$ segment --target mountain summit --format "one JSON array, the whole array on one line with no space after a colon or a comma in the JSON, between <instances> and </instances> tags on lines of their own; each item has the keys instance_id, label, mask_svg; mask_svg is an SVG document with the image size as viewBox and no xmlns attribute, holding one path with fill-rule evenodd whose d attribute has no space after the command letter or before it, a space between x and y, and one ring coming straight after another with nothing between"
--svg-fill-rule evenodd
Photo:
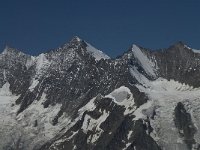
<instances>
[{"instance_id":1,"label":"mountain summit","mask_svg":"<svg viewBox=\"0 0 200 150\"><path fill-rule=\"evenodd\" d=\"M30 56L8 47L0 55L0 145L0 149L41 150L122 150L159 150L163 149L174 150L191 150L200 148L200 124L199 120L200 116L200 55L197 51L190 48L181 42L176 43L168 48L157 51L153 51L134 45L120 57L113 59L80 38L74 37L71 41L56 49L36 56Z\"/></svg>"}]
</instances>

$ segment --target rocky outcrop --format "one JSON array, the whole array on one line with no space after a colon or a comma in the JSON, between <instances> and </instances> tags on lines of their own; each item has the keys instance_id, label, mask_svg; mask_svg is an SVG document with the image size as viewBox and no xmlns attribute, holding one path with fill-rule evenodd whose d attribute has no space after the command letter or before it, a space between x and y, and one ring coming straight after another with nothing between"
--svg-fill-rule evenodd
<instances>
[{"instance_id":1,"label":"rocky outcrop","mask_svg":"<svg viewBox=\"0 0 200 150\"><path fill-rule=\"evenodd\" d=\"M179 102L176 107L175 110L174 114L175 116L174 120L175 124L179 131L180 136L184 138L184 140L188 147L188 149L192 149L192 145L195 144L196 144L194 137L194 135L197 129L195 127L191 119L191 117L190 113L188 113L184 107L184 105L180 102Z\"/></svg>"}]
</instances>

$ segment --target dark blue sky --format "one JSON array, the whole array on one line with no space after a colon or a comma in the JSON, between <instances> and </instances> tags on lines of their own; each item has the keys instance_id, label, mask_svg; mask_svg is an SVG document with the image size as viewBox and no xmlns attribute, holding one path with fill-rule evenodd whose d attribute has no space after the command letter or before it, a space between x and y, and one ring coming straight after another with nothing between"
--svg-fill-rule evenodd
<instances>
[{"instance_id":1,"label":"dark blue sky","mask_svg":"<svg viewBox=\"0 0 200 150\"><path fill-rule=\"evenodd\" d=\"M35 55L60 46L68 41L75 35L76 35L113 57L123 53L133 43L140 45L144 47L153 49L164 48L180 40L185 42L190 46L200 50L200 0L56 0L1 0L0 7L0 50L1 52L6 44L21 50L26 53Z\"/></svg>"}]
</instances>

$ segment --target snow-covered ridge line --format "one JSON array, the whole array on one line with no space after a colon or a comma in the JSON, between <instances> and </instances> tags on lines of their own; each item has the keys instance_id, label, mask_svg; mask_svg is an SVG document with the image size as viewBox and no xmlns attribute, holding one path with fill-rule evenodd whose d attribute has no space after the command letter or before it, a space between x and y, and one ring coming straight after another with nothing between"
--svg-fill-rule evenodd
<instances>
[{"instance_id":1,"label":"snow-covered ridge line","mask_svg":"<svg viewBox=\"0 0 200 150\"><path fill-rule=\"evenodd\" d=\"M193 51L195 53L200 53L200 50L194 49L191 48L186 45L184 45L184 47L189 49Z\"/></svg>"},{"instance_id":2,"label":"snow-covered ridge line","mask_svg":"<svg viewBox=\"0 0 200 150\"><path fill-rule=\"evenodd\" d=\"M37 56L32 56L28 54L26 54L16 49L8 47L7 45L0 55L14 54L16 53L20 55L25 55L30 56L30 58L27 62L26 66L29 67L35 63L35 61L38 65L41 61L42 60L46 59L45 56L45 55L49 53L42 53ZM95 58L96 62L97 61L101 59L110 59L110 57L100 50L96 49L95 47L83 40L77 36L73 37L71 41L70 41L66 44L65 45L71 44L69 43L73 41L81 42L85 42L87 46L86 47L86 51ZM57 48L60 49L61 49L61 47Z\"/></svg>"},{"instance_id":3,"label":"snow-covered ridge line","mask_svg":"<svg viewBox=\"0 0 200 150\"><path fill-rule=\"evenodd\" d=\"M194 49L191 50L195 53L200 53L200 50Z\"/></svg>"},{"instance_id":4,"label":"snow-covered ridge line","mask_svg":"<svg viewBox=\"0 0 200 150\"><path fill-rule=\"evenodd\" d=\"M110 59L110 57L101 51L97 49L90 44L86 42L85 42L87 45L86 50L87 48L88 53L90 53L96 60L105 59Z\"/></svg>"}]
</instances>

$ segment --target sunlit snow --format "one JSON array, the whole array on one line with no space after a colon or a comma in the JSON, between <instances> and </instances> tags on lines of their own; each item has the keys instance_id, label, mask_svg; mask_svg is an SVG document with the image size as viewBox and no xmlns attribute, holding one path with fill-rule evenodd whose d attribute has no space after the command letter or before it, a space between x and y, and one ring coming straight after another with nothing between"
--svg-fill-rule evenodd
<instances>
[{"instance_id":1,"label":"sunlit snow","mask_svg":"<svg viewBox=\"0 0 200 150\"><path fill-rule=\"evenodd\" d=\"M95 48L91 45L88 43L87 42L87 47L86 47L88 52L97 60L104 59L110 59L110 57L105 54L101 51Z\"/></svg>"},{"instance_id":2,"label":"sunlit snow","mask_svg":"<svg viewBox=\"0 0 200 150\"><path fill-rule=\"evenodd\" d=\"M132 51L135 57L139 62L140 64L146 72L147 73L152 76L156 76L156 71L155 67L156 69L156 64L151 61L138 46L134 45L132 47Z\"/></svg>"},{"instance_id":3,"label":"sunlit snow","mask_svg":"<svg viewBox=\"0 0 200 150\"><path fill-rule=\"evenodd\" d=\"M175 147L180 150L184 147L186 148L184 143L182 143L177 130L174 124L174 110L178 102L182 102L186 107L187 111L191 113L193 121L196 127L200 128L199 120L200 116L200 112L197 110L200 110L200 88L194 88L188 85L172 80L169 81L165 79L161 78L154 81L151 81L141 74L134 68L132 68L131 72L133 76L137 79L140 84L137 85L140 91L144 92L149 96L149 101L141 106L133 113L137 117L133 119L136 120L141 118L145 119L148 115L150 117L155 110L156 114L155 118L151 120L151 125L154 129L154 131L151 135L159 144L167 149L172 149ZM200 140L200 132L198 131L195 135L195 139L199 144Z\"/></svg>"}]
</instances>

